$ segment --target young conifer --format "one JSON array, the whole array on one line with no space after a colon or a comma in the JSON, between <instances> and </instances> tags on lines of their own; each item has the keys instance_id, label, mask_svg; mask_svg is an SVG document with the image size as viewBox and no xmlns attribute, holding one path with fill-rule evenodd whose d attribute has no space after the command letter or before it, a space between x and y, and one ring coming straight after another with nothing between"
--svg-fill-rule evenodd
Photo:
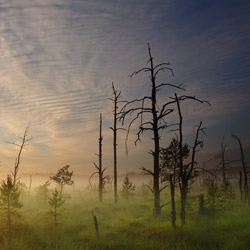
<instances>
[{"instance_id":1,"label":"young conifer","mask_svg":"<svg viewBox=\"0 0 250 250\"><path fill-rule=\"evenodd\" d=\"M135 186L130 179L128 175L127 173L123 182L123 188L122 186L121 196L122 194L123 198L128 199L130 199L128 198L134 196L134 192L136 187Z\"/></svg>"},{"instance_id":2,"label":"young conifer","mask_svg":"<svg viewBox=\"0 0 250 250\"><path fill-rule=\"evenodd\" d=\"M20 195L20 191L17 186L14 182L11 176L12 175L8 175L6 179L7 180L3 180L0 186L0 207L1 211L0 215L2 216L7 225L8 231L10 234L11 232L13 221L21 217L19 210L23 205L19 200Z\"/></svg>"},{"instance_id":3,"label":"young conifer","mask_svg":"<svg viewBox=\"0 0 250 250\"><path fill-rule=\"evenodd\" d=\"M65 200L63 200L61 195L59 193L57 189L55 187L54 193L53 191L52 195L51 199L50 197L48 202L51 208L51 211L50 209L49 213L54 219L54 225L57 226L58 222L58 216L61 215L62 211L63 210L59 208L64 204Z\"/></svg>"}]
</instances>

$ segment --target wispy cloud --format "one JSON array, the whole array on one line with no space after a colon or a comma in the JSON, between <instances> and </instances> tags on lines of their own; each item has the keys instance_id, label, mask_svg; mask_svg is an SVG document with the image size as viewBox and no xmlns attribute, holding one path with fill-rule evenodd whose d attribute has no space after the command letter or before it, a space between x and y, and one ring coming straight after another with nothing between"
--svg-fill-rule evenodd
<instances>
[{"instance_id":1,"label":"wispy cloud","mask_svg":"<svg viewBox=\"0 0 250 250\"><path fill-rule=\"evenodd\" d=\"M176 74L173 79L168 75L158 79L162 81L182 82L187 85L187 92L210 101L212 105L208 107L192 104L185 106L183 110L191 125L194 120L204 119L207 125L214 125L225 121L230 113L240 113L242 109L249 106L250 89L249 80L249 37L247 17L247 5L233 9L231 3L227 6L223 3L212 3L204 7L196 1L177 3L173 1L150 0L144 1L93 1L67 0L28 1L7 0L0 3L0 61L1 65L0 74L0 115L1 147L8 156L3 164L7 163L12 151L6 151L4 141L17 139L23 132L28 123L32 123L30 131L33 137L32 146L29 152L29 169L33 169L32 161L43 170L42 162L49 167L55 168L56 162L72 163L80 169L85 165L88 170L95 158L98 130L98 113L103 112L104 120L105 138L110 145L106 145L107 164L111 165L111 142L112 133L108 129L112 121L112 105L107 99L112 96L111 81L115 82L118 90L122 90L123 99L128 99L140 96L149 90L150 84L147 76L139 76L132 79L128 77L133 71L145 66L148 59L146 43L150 41L155 62L170 61ZM146 144L135 149L130 159L140 159L141 155L150 145ZM170 92L164 91L160 94L160 100L164 102ZM127 165L124 159L123 168ZM123 145L123 139L118 143Z\"/></svg>"}]
</instances>

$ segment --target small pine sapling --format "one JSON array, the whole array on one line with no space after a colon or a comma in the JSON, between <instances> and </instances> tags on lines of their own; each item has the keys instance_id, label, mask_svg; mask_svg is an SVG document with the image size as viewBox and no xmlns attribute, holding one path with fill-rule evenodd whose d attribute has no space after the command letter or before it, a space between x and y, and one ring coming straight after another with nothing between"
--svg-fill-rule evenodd
<instances>
[{"instance_id":1,"label":"small pine sapling","mask_svg":"<svg viewBox=\"0 0 250 250\"><path fill-rule=\"evenodd\" d=\"M224 205L225 201L223 198L223 195L217 183L213 180L211 180L207 192L207 200L208 208L211 209L212 213L213 217L214 216L216 211L221 210L223 207L223 203Z\"/></svg>"},{"instance_id":2,"label":"small pine sapling","mask_svg":"<svg viewBox=\"0 0 250 250\"><path fill-rule=\"evenodd\" d=\"M10 235L12 227L13 222L17 219L22 217L20 216L19 209L24 205L19 201L20 195L20 191L17 186L18 185L15 185L14 181L10 175L8 175L6 179L7 180L3 180L0 186L0 205L1 213L0 213L7 225L9 235Z\"/></svg>"},{"instance_id":3,"label":"small pine sapling","mask_svg":"<svg viewBox=\"0 0 250 250\"><path fill-rule=\"evenodd\" d=\"M125 179L124 179L121 193L122 197L128 200L129 198L134 196L134 192L136 187L135 186L130 179L128 175L129 174L126 174Z\"/></svg>"},{"instance_id":4,"label":"small pine sapling","mask_svg":"<svg viewBox=\"0 0 250 250\"><path fill-rule=\"evenodd\" d=\"M51 211L50 209L49 213L54 219L54 223L55 227L57 226L58 222L58 216L61 215L63 210L59 208L64 204L65 200L63 200L61 195L58 192L56 188L55 189L53 193L51 199L50 197L48 202L51 208Z\"/></svg>"},{"instance_id":5,"label":"small pine sapling","mask_svg":"<svg viewBox=\"0 0 250 250\"><path fill-rule=\"evenodd\" d=\"M222 195L226 202L230 204L231 204L232 200L234 200L236 197L235 193L231 184L228 180L224 183L222 183L221 187Z\"/></svg>"}]
</instances>

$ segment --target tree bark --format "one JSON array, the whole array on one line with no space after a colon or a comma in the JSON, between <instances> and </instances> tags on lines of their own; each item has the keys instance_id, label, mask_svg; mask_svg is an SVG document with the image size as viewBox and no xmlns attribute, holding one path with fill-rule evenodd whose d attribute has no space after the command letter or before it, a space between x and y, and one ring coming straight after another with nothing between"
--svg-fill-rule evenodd
<instances>
[{"instance_id":1,"label":"tree bark","mask_svg":"<svg viewBox=\"0 0 250 250\"><path fill-rule=\"evenodd\" d=\"M175 230L176 228L176 216L175 201L175 179L174 181L175 176L171 175L170 176L170 188L171 198L172 214L172 225Z\"/></svg>"},{"instance_id":2,"label":"tree bark","mask_svg":"<svg viewBox=\"0 0 250 250\"><path fill-rule=\"evenodd\" d=\"M154 138L153 136L154 144L154 150L153 154L154 164L154 171L153 175L154 187L154 206L155 216L160 216L161 214L160 201L160 197L159 176L159 163L160 151L159 138L158 119L157 115L156 98L156 87L154 70L153 59L151 55L150 48L149 49L151 71L152 93L151 99L152 101L153 130Z\"/></svg>"},{"instance_id":3,"label":"tree bark","mask_svg":"<svg viewBox=\"0 0 250 250\"><path fill-rule=\"evenodd\" d=\"M102 132L102 114L100 114L100 122L99 139L99 202L102 202L103 200L103 179L102 162L102 139L103 141Z\"/></svg>"},{"instance_id":4,"label":"tree bark","mask_svg":"<svg viewBox=\"0 0 250 250\"><path fill-rule=\"evenodd\" d=\"M243 197L242 186L242 173L240 170L239 174L240 178L239 179L239 185L240 193L241 201L243 201Z\"/></svg>"},{"instance_id":5,"label":"tree bark","mask_svg":"<svg viewBox=\"0 0 250 250\"><path fill-rule=\"evenodd\" d=\"M246 200L247 202L248 198L250 203L250 199L249 200L248 194L248 179L246 165L244 157L244 155L241 141L239 137L235 135L232 135L233 138L238 141L240 149L241 157L242 166L243 170L244 178L244 194L245 202Z\"/></svg>"},{"instance_id":6,"label":"tree bark","mask_svg":"<svg viewBox=\"0 0 250 250\"><path fill-rule=\"evenodd\" d=\"M113 145L114 163L114 199L116 205L118 203L118 199L117 182L117 132L119 128L117 128L117 124L118 116L117 118L118 106L118 101L121 95L121 92L116 90L114 86L114 83L112 83L112 86L114 98L109 98L113 103L114 104L114 108L113 112L114 114L113 127L109 128L113 130Z\"/></svg>"},{"instance_id":7,"label":"tree bark","mask_svg":"<svg viewBox=\"0 0 250 250\"><path fill-rule=\"evenodd\" d=\"M185 224L186 220L186 207L187 191L188 187L187 189L188 182L187 184L186 180L183 180L182 182L182 186L180 190L181 192L181 222L182 226Z\"/></svg>"}]
</instances>

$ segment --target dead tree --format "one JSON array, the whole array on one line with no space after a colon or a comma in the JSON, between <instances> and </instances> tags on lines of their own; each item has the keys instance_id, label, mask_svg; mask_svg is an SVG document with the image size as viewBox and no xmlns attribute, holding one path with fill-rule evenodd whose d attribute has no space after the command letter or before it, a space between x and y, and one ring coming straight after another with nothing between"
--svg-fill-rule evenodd
<instances>
[{"instance_id":1,"label":"dead tree","mask_svg":"<svg viewBox=\"0 0 250 250\"><path fill-rule=\"evenodd\" d=\"M150 77L151 87L151 93L141 98L126 102L122 108L120 113L120 117L123 125L126 117L132 116L128 126L126 141L127 142L130 131L131 126L137 121L140 123L138 128L137 137L135 144L140 140L141 136L145 131L149 131L153 134L153 138L152 138L154 146L153 150L150 151L153 157L153 170L142 168L142 170L152 175L153 179L154 210L155 216L161 216L160 192L167 187L165 186L160 188L159 182L160 172L159 160L160 152L160 132L168 127L168 125L164 119L174 110L170 107L176 100L171 100L167 102L162 105L157 101L157 94L161 88L166 87L176 88L182 90L184 90L181 85L176 85L168 83L157 83L157 78L159 73L168 71L172 73L173 77L173 70L169 67L170 63L161 63L154 66L154 61L151 52L150 46L148 43L149 62L148 60L149 66L134 72L131 77L141 73L149 73ZM143 120L144 116L146 116L146 121Z\"/></svg>"},{"instance_id":2,"label":"dead tree","mask_svg":"<svg viewBox=\"0 0 250 250\"><path fill-rule=\"evenodd\" d=\"M15 161L14 169L13 173L11 170L11 172L13 176L13 182L15 186L17 181L17 176L19 169L19 168L21 161L21 157L23 150L24 149L28 146L27 143L27 142L31 140L33 138L28 138L29 125L28 125L25 130L23 136L19 139L21 139L21 143L12 142L8 142L6 143L12 144L18 147L19 149L17 157Z\"/></svg>"},{"instance_id":3,"label":"dead tree","mask_svg":"<svg viewBox=\"0 0 250 250\"><path fill-rule=\"evenodd\" d=\"M102 165L102 139L103 141L102 132L102 114L100 114L100 118L99 135L99 154L97 154L97 155L99 159L99 164L93 163L95 167L97 170L97 172L95 172L90 176L89 181L90 183L90 179L96 174L100 175L99 176L99 184L98 188L99 196L99 200L100 204L103 200L104 183L106 178L104 175L104 171L107 169L105 167L103 170Z\"/></svg>"},{"instance_id":4,"label":"dead tree","mask_svg":"<svg viewBox=\"0 0 250 250\"><path fill-rule=\"evenodd\" d=\"M30 175L30 179L28 191L28 195L29 197L30 193L32 182L32 175L30 173L29 177Z\"/></svg>"},{"instance_id":5,"label":"dead tree","mask_svg":"<svg viewBox=\"0 0 250 250\"><path fill-rule=\"evenodd\" d=\"M223 136L221 144L221 148L220 152L216 154L214 158L210 159L213 160L217 160L220 162L216 165L221 169L222 177L222 186L224 190L226 195L227 195L228 191L230 185L229 180L230 177L228 173L228 169L230 165L233 161L227 160L226 160L225 156L226 150L226 146L224 142L224 138Z\"/></svg>"},{"instance_id":6,"label":"dead tree","mask_svg":"<svg viewBox=\"0 0 250 250\"><path fill-rule=\"evenodd\" d=\"M240 170L239 175L239 183L240 195L241 201L243 201L243 197L242 184L242 173Z\"/></svg>"},{"instance_id":7,"label":"dead tree","mask_svg":"<svg viewBox=\"0 0 250 250\"><path fill-rule=\"evenodd\" d=\"M113 96L115 97L108 99L111 100L113 102L114 106L113 112L114 116L113 123L113 127L110 127L110 128L113 132L113 144L114 162L114 198L116 205L118 201L117 182L117 131L122 129L124 128L119 128L117 127L118 115L118 104L122 102L118 100L121 98L121 91L117 91L114 86L114 84L112 81Z\"/></svg>"},{"instance_id":8,"label":"dead tree","mask_svg":"<svg viewBox=\"0 0 250 250\"><path fill-rule=\"evenodd\" d=\"M239 137L235 135L231 134L231 135L239 144L241 156L241 160L243 173L244 177L244 195L245 201L249 199L248 194L248 176L246 164L244 157L244 155L241 141Z\"/></svg>"},{"instance_id":9,"label":"dead tree","mask_svg":"<svg viewBox=\"0 0 250 250\"><path fill-rule=\"evenodd\" d=\"M195 176L196 175L195 170L195 165L197 164L195 160L197 150L198 152L197 147L203 148L203 143L199 138L199 136L200 132L204 133L205 128L202 128L202 122L200 122L197 128L194 143L192 149L191 157L191 161L187 164L184 163L185 155L183 151L183 119L180 104L180 102L189 99L200 102L201 103L205 103L210 104L206 101L202 101L193 96L189 96L183 95L178 97L176 93L175 92L175 97L173 98L176 102L178 110L179 120L178 128L179 134L179 169L178 173L179 177L179 184L181 199L181 224L183 225L185 224L186 212L186 204L188 189L190 183Z\"/></svg>"}]
</instances>

